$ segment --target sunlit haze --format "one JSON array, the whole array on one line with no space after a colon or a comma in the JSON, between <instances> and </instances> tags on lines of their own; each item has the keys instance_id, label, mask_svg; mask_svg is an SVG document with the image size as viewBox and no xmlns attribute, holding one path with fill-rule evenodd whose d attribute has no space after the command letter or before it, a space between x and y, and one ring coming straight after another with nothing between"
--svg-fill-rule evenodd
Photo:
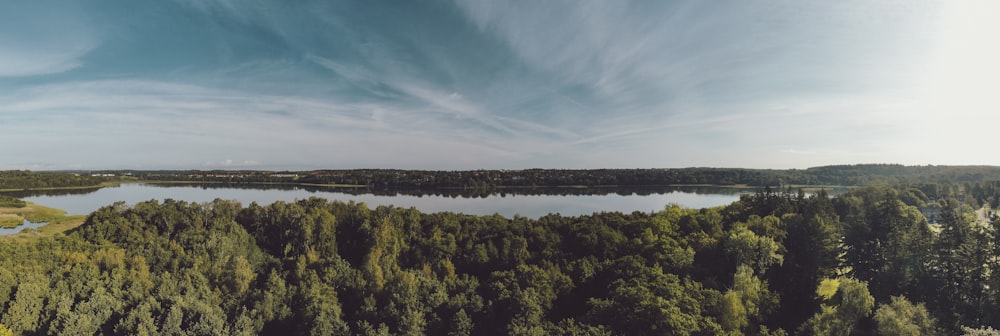
<instances>
[{"instance_id":1,"label":"sunlit haze","mask_svg":"<svg viewBox=\"0 0 1000 336\"><path fill-rule=\"evenodd\" d=\"M257 169L402 168L408 169L686 167L802 168L830 164L871 163L1000 165L1000 157L991 154L1000 116L998 100L1000 1L402 1L280 1L178 0L174 1L7 1L0 3L0 143L0 169Z\"/></svg>"}]
</instances>

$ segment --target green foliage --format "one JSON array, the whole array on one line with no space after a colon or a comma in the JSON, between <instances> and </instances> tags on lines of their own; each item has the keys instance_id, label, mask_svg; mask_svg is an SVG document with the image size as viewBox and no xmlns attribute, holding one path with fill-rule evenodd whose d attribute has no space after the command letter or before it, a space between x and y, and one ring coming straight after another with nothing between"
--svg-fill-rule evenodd
<instances>
[{"instance_id":1,"label":"green foliage","mask_svg":"<svg viewBox=\"0 0 1000 336\"><path fill-rule=\"evenodd\" d=\"M833 199L822 193L807 197L801 193L761 191L724 208L688 209L672 206L655 213L603 213L574 217L551 215L536 219L421 212L416 210L312 199L247 206L221 200L200 204L171 200L109 205L91 214L83 225L68 233L22 242L0 240L0 322L15 334L255 335L259 334L388 335L786 335L786 329L815 335L900 334L958 333L961 325L997 325L1000 306L1000 269L998 223L978 223L966 203L944 200L940 234L932 234L924 217L906 196L949 194L964 187L944 185L863 188Z\"/></svg>"},{"instance_id":2,"label":"green foliage","mask_svg":"<svg viewBox=\"0 0 1000 336\"><path fill-rule=\"evenodd\" d=\"M778 302L778 297L769 291L767 282L756 277L752 268L745 265L740 265L734 277L733 286L730 290L726 291L722 298L720 323L723 329L730 332L747 332L752 329L746 328L752 323L756 329L777 306Z\"/></svg>"},{"instance_id":3,"label":"green foliage","mask_svg":"<svg viewBox=\"0 0 1000 336\"><path fill-rule=\"evenodd\" d=\"M28 205L24 201L17 198L5 195L0 195L0 207L9 208L22 208Z\"/></svg>"},{"instance_id":4,"label":"green foliage","mask_svg":"<svg viewBox=\"0 0 1000 336\"><path fill-rule=\"evenodd\" d=\"M973 328L962 326L961 329L963 333L962 336L1000 336L1000 330L993 329L992 327L978 328Z\"/></svg>"},{"instance_id":5,"label":"green foliage","mask_svg":"<svg viewBox=\"0 0 1000 336\"><path fill-rule=\"evenodd\" d=\"M941 231L934 243L935 254L930 259L930 266L938 271L931 275L931 284L935 289L927 301L943 310L948 310L952 313L941 317L940 321L944 325L954 327L961 325L967 325L981 321L986 313L983 309L987 295L986 287L988 276L988 261L997 257L989 255L989 234L984 227L977 224L971 208L953 199L944 202L940 220Z\"/></svg>"},{"instance_id":6,"label":"green foliage","mask_svg":"<svg viewBox=\"0 0 1000 336\"><path fill-rule=\"evenodd\" d=\"M20 225L24 224L24 217L14 214L0 214L0 228L15 228Z\"/></svg>"},{"instance_id":7,"label":"green foliage","mask_svg":"<svg viewBox=\"0 0 1000 336\"><path fill-rule=\"evenodd\" d=\"M850 278L841 278L835 295L820 306L819 312L803 324L799 331L809 335L818 335L847 336L853 332L860 319L867 318L871 313L875 300L868 291L867 283Z\"/></svg>"},{"instance_id":8,"label":"green foliage","mask_svg":"<svg viewBox=\"0 0 1000 336\"><path fill-rule=\"evenodd\" d=\"M739 292L732 290L728 290L723 296L720 304L721 308L720 324L723 329L730 332L737 332L746 328L749 323L748 313L746 308L743 303L743 300Z\"/></svg>"},{"instance_id":9,"label":"green foliage","mask_svg":"<svg viewBox=\"0 0 1000 336\"><path fill-rule=\"evenodd\" d=\"M834 279L823 279L820 283L818 288L816 289L816 293L819 298L825 301L831 300L838 292L840 281L839 277Z\"/></svg>"},{"instance_id":10,"label":"green foliage","mask_svg":"<svg viewBox=\"0 0 1000 336\"><path fill-rule=\"evenodd\" d=\"M875 314L874 318L879 334L887 336L910 336L933 335L940 334L936 328L936 322L926 309L923 304L919 304L915 305L911 303L904 297L898 296L894 296L889 303L880 305Z\"/></svg>"},{"instance_id":11,"label":"green foliage","mask_svg":"<svg viewBox=\"0 0 1000 336\"><path fill-rule=\"evenodd\" d=\"M39 321L42 316L42 311L48 286L46 280L40 276L32 276L22 279L16 287L13 298L8 305L0 321L14 332L19 334L35 332L41 330L40 325L45 321Z\"/></svg>"},{"instance_id":12,"label":"green foliage","mask_svg":"<svg viewBox=\"0 0 1000 336\"><path fill-rule=\"evenodd\" d=\"M0 171L0 189L15 190L41 189L52 188L83 187L98 187L103 183L111 180L114 178L102 176L95 176L84 174L79 174L48 172L15 171Z\"/></svg>"},{"instance_id":13,"label":"green foliage","mask_svg":"<svg viewBox=\"0 0 1000 336\"><path fill-rule=\"evenodd\" d=\"M769 237L762 237L747 229L746 226L738 223L728 236L725 242L725 249L728 254L732 255L738 265L748 265L754 272L763 273L772 265L779 264L783 261L783 255L778 253L784 248L778 243Z\"/></svg>"},{"instance_id":14,"label":"green foliage","mask_svg":"<svg viewBox=\"0 0 1000 336\"><path fill-rule=\"evenodd\" d=\"M845 262L850 268L849 275L855 278L869 283L873 295L881 301L887 301L890 296L917 292L930 281L930 271L926 262L932 259L932 234L926 219L917 208L907 205L898 199L898 190L886 187L873 187L858 190L838 198L835 202L844 225Z\"/></svg>"}]
</instances>

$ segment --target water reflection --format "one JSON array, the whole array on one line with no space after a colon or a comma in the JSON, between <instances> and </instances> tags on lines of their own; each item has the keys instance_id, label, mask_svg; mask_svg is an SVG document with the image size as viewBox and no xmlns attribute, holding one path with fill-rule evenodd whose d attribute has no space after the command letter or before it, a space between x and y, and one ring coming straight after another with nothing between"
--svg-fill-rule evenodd
<instances>
[{"instance_id":1,"label":"water reflection","mask_svg":"<svg viewBox=\"0 0 1000 336\"><path fill-rule=\"evenodd\" d=\"M482 190L460 189L413 190L376 190L365 188L338 188L319 186L268 184L144 184L126 184L82 192L78 190L54 190L18 193L24 200L51 207L63 209L72 214L87 214L101 207L119 201L133 204L141 201L171 199L193 202L209 202L217 198L236 200L246 204L253 202L261 204L317 197L333 200L364 202L370 206L391 205L402 207L413 207L426 212L446 211L482 215L499 214L510 217L516 214L529 217L539 217L551 213L573 216L605 211L645 212L662 210L668 203L693 208L700 208L727 205L739 199L741 194L754 193L758 189L694 186L653 188L528 188Z\"/></svg>"},{"instance_id":2,"label":"water reflection","mask_svg":"<svg viewBox=\"0 0 1000 336\"><path fill-rule=\"evenodd\" d=\"M310 192L333 192L356 195L396 196L401 195L421 197L425 196L446 197L478 198L501 197L523 195L571 196L590 195L607 195L614 194L624 196L645 196L675 192L716 195L722 194L737 195L756 192L757 188L741 187L697 186L643 187L534 187L471 189L448 188L438 189L374 189L367 187L335 187L308 185L278 184L214 183L210 184L196 183L167 183L161 184L153 182L143 184L167 188L186 188L193 187L207 190L216 189L275 190L302 190Z\"/></svg>"},{"instance_id":3,"label":"water reflection","mask_svg":"<svg viewBox=\"0 0 1000 336\"><path fill-rule=\"evenodd\" d=\"M33 190L11 191L0 192L0 194L21 198L40 196L52 196L75 195L84 195L92 193L103 188L98 187L93 188L67 189L45 190Z\"/></svg>"}]
</instances>

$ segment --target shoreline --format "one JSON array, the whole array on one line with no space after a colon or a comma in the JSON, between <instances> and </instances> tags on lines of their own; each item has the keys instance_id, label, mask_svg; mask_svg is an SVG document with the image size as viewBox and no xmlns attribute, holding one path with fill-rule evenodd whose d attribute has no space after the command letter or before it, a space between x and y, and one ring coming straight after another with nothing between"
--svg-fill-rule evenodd
<instances>
[{"instance_id":1,"label":"shoreline","mask_svg":"<svg viewBox=\"0 0 1000 336\"><path fill-rule=\"evenodd\" d=\"M74 190L97 189L108 187L117 186L123 183L132 183L129 181L108 181L97 185L81 186L55 187L24 188L4 188L0 189L0 192L11 192L34 191L68 190Z\"/></svg>"},{"instance_id":2,"label":"shoreline","mask_svg":"<svg viewBox=\"0 0 1000 336\"><path fill-rule=\"evenodd\" d=\"M47 207L30 202L22 208L10 208L0 207L0 216L10 219L26 220L30 222L49 222L33 232L21 232L4 235L0 238L20 241L52 236L75 228L82 224L89 214L68 215L66 210ZM467 187L407 188L387 188L379 190L474 191L533 190L556 189L574 190L587 189L610 189L619 188L642 189L699 187L744 190L750 190L768 188L743 184L718 185L714 184L669 184L665 185L592 185L528 186L493 186L485 188ZM134 180L110 181L92 186L30 188L14 188L0 189L1 192L47 191L56 190L97 190L107 187L115 187L125 184L196 185L200 184L221 185L229 184L244 185L270 185L345 188L370 188L370 186L353 184L333 184L282 182L230 182L218 181L144 180L132 179ZM835 188L856 188L852 186L818 185L789 185L780 187L769 187L776 191L800 189L806 191L811 191ZM16 228L19 224L9 228Z\"/></svg>"},{"instance_id":3,"label":"shoreline","mask_svg":"<svg viewBox=\"0 0 1000 336\"><path fill-rule=\"evenodd\" d=\"M77 227L83 224L89 214L85 215L68 215L65 210L43 206L28 201L26 206L22 208L14 208L0 207L0 215L11 215L18 216L25 220L36 223L41 222L45 222L49 223L37 228L35 232L19 232L0 236L0 239L5 239L15 241L27 241L45 237L49 237L59 234Z\"/></svg>"},{"instance_id":4,"label":"shoreline","mask_svg":"<svg viewBox=\"0 0 1000 336\"><path fill-rule=\"evenodd\" d=\"M114 187L124 184L216 184L223 185L227 184L246 185L274 185L343 188L367 188L387 191L396 190L469 190L528 189L583 189L634 188L639 189L664 188L704 187L734 189L758 189L771 188L777 191L792 189L814 190L819 189L854 188L858 186L832 185L794 185L772 186L757 186L745 184L665 184L643 185L554 185L550 186L542 185L520 186L516 185L474 186L448 187L386 188L373 188L369 185L355 184L283 182L246 182L212 181L160 180L135 180L111 181L105 182L98 185L61 187L19 188L6 188L0 189L0 193L9 192L49 191L62 190L78 190L99 189L107 187Z\"/></svg>"}]
</instances>

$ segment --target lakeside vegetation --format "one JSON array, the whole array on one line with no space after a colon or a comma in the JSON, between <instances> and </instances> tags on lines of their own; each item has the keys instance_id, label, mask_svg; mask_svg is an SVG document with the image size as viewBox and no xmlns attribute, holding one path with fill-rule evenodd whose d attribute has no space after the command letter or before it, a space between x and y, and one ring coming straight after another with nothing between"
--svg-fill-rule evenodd
<instances>
[{"instance_id":1,"label":"lakeside vegetation","mask_svg":"<svg viewBox=\"0 0 1000 336\"><path fill-rule=\"evenodd\" d=\"M58 172L38 172L15 170L9 170L7 171L0 171L0 192L7 191L30 190L61 189L84 188L91 188L103 186L110 182L118 180L109 174L89 174Z\"/></svg>"},{"instance_id":2,"label":"lakeside vegetation","mask_svg":"<svg viewBox=\"0 0 1000 336\"><path fill-rule=\"evenodd\" d=\"M0 218L3 224L0 227L11 228L19 226L26 220L36 223L48 223L34 232L22 232L14 235L2 236L0 239L12 239L22 241L32 240L41 237L48 237L65 232L78 226L84 222L86 215L68 215L64 210L47 207L25 201L25 205L21 207L6 207L0 206Z\"/></svg>"},{"instance_id":3,"label":"lakeside vegetation","mask_svg":"<svg viewBox=\"0 0 1000 336\"><path fill-rule=\"evenodd\" d=\"M0 228L13 228L18 226L22 224L24 220L24 218L18 215L14 214L0 214Z\"/></svg>"},{"instance_id":4,"label":"lakeside vegetation","mask_svg":"<svg viewBox=\"0 0 1000 336\"><path fill-rule=\"evenodd\" d=\"M5 195L0 195L0 208L21 208L26 207L27 203L17 198Z\"/></svg>"}]
</instances>

